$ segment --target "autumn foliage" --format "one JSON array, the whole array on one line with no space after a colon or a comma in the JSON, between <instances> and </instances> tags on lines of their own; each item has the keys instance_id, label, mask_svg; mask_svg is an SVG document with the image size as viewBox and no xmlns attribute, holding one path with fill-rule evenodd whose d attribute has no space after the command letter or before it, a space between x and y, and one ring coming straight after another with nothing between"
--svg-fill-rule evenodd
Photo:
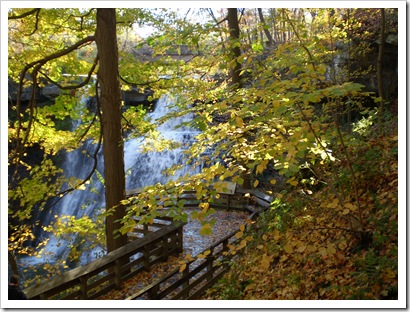
<instances>
[{"instance_id":1,"label":"autumn foliage","mask_svg":"<svg viewBox=\"0 0 410 312\"><path fill-rule=\"evenodd\" d=\"M233 264L231 270L212 291L208 293L207 299L371 299L396 299L398 288L398 209L397 132L392 130L385 136L375 135L363 141L357 146L349 148L353 163L359 173L357 177L360 199L363 211L364 232L356 227L348 216L351 212L340 206L330 190L325 186L318 192L309 197L301 194L301 189L295 188L289 191L288 195L279 200L255 223L248 234L252 239L242 254ZM340 172L344 172L345 168L342 161L336 169ZM346 179L344 187L351 188L351 182Z\"/></svg>"}]
</instances>

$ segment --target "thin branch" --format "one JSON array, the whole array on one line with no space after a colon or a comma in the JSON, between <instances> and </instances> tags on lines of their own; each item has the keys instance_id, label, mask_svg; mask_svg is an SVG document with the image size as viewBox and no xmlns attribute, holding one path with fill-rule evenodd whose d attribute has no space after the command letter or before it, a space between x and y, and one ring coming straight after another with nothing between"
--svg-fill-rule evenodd
<instances>
[{"instance_id":1,"label":"thin branch","mask_svg":"<svg viewBox=\"0 0 410 312\"><path fill-rule=\"evenodd\" d=\"M31 10L21 14L22 15L14 15L8 16L8 20L12 20L19 19L26 17L35 13L41 12L39 11L42 9L38 8L36 8Z\"/></svg>"},{"instance_id":2,"label":"thin branch","mask_svg":"<svg viewBox=\"0 0 410 312\"><path fill-rule=\"evenodd\" d=\"M39 9L36 13L36 20L35 25L33 31L29 34L28 34L25 36L30 36L34 34L38 29L39 17L40 10Z\"/></svg>"},{"instance_id":3,"label":"thin branch","mask_svg":"<svg viewBox=\"0 0 410 312\"><path fill-rule=\"evenodd\" d=\"M314 59L308 48L304 45L301 39L297 30L296 29L294 24L289 17L290 16L286 13L285 15L288 22L291 26L296 36L299 41L299 42L302 47L306 52L308 55L310 61L313 67L313 70L316 71L316 69Z\"/></svg>"},{"instance_id":4,"label":"thin branch","mask_svg":"<svg viewBox=\"0 0 410 312\"><path fill-rule=\"evenodd\" d=\"M136 86L152 86L150 85L159 82L163 80L178 79L176 78L158 78L158 79L146 82L139 83L131 82L127 80L123 77L120 75L119 74L120 79L124 82L129 85Z\"/></svg>"},{"instance_id":5,"label":"thin branch","mask_svg":"<svg viewBox=\"0 0 410 312\"><path fill-rule=\"evenodd\" d=\"M75 85L63 86L50 78L47 74L41 71L39 71L49 82L57 86L59 89L64 90L69 90L78 89L88 84L91 79L93 73L98 63L99 57L98 59L98 54L96 58L95 58L91 68L88 73L86 78L82 83Z\"/></svg>"},{"instance_id":6,"label":"thin branch","mask_svg":"<svg viewBox=\"0 0 410 312\"><path fill-rule=\"evenodd\" d=\"M102 141L102 129L101 127L99 138L96 149L95 149L93 155L89 155L94 159L93 168L92 166L91 170L87 176L79 183L75 186L67 189L55 195L54 197L59 197L56 202L55 201L52 205L56 204L61 200L62 196L63 196L77 189L91 179L92 175L93 175L97 168L98 162L98 157L97 157L101 147ZM100 124L101 122L101 114L99 98L98 93L98 80L95 85L96 91L97 106L97 110L96 115L100 116ZM96 118L96 116L93 120L93 123ZM101 126L102 128L102 123Z\"/></svg>"}]
</instances>

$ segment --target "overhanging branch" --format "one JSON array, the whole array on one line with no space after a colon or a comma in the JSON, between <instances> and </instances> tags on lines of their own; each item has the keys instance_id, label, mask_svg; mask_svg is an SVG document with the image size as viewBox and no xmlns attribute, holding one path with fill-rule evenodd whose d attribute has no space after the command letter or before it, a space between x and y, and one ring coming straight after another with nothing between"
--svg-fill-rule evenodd
<instances>
[{"instance_id":1,"label":"overhanging branch","mask_svg":"<svg viewBox=\"0 0 410 312\"><path fill-rule=\"evenodd\" d=\"M20 19L28 16L40 12L41 9L40 8L36 8L26 12L19 15L14 15L8 16L8 20L11 20Z\"/></svg>"}]
</instances>

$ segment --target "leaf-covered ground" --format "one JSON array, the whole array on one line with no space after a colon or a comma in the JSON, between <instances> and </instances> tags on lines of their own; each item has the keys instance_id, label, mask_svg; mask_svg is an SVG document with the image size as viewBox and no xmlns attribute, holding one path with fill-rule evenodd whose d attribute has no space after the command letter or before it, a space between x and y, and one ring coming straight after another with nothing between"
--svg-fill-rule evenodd
<instances>
[{"instance_id":1,"label":"leaf-covered ground","mask_svg":"<svg viewBox=\"0 0 410 312\"><path fill-rule=\"evenodd\" d=\"M126 281L121 289L117 290L113 290L99 298L103 300L122 300L134 294L144 287L154 282L176 268L180 267L182 262L188 254L195 256L207 249L210 246L234 231L238 230L249 216L247 212L228 211L222 210L218 210L208 218L216 220L211 235L200 235L200 230L202 226L198 220L189 218L188 223L184 226L183 235L183 253L178 256L170 256L167 262L155 264L148 272L144 271L132 278ZM199 209L191 208L186 210L188 214L195 210L201 211Z\"/></svg>"},{"instance_id":2,"label":"leaf-covered ground","mask_svg":"<svg viewBox=\"0 0 410 312\"><path fill-rule=\"evenodd\" d=\"M324 187L310 196L299 193L296 188L291 195L277 201L270 211L260 218L248 234L252 239L239 258L217 286L212 289L202 299L254 299L275 300L288 299L397 299L398 289L398 144L397 132L391 135L374 137L357 146L351 145L348 151L356 174L358 195L360 210L354 199L354 191L351 181L344 181L346 204L342 207L329 187ZM342 178L347 165L342 163L336 169ZM358 225L361 219L363 227Z\"/></svg>"}]
</instances>

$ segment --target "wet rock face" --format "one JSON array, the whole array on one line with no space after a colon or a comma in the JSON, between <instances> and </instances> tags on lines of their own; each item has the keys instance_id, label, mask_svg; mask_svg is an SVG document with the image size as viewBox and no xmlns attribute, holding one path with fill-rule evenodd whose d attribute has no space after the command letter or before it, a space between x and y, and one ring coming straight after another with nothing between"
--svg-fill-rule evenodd
<instances>
[{"instance_id":1,"label":"wet rock face","mask_svg":"<svg viewBox=\"0 0 410 312\"><path fill-rule=\"evenodd\" d=\"M153 91L148 89L144 90L138 90L135 88L130 89L132 90L122 91L122 100L124 101L124 105L129 106L135 106L142 105L146 107L149 107L155 104L156 100L151 100L150 97L154 94ZM45 86L37 89L35 99L37 103L49 103L57 97L62 94L67 92L60 89L57 85L53 84L46 84ZM9 79L8 84L8 94L9 104L13 105L13 104L17 102L18 96L18 91L19 87L17 83ZM34 86L30 85L23 88L21 95L21 101L23 105L28 103L31 98Z\"/></svg>"},{"instance_id":2,"label":"wet rock face","mask_svg":"<svg viewBox=\"0 0 410 312\"><path fill-rule=\"evenodd\" d=\"M124 102L124 105L129 106L134 106L141 105L148 106L152 104L154 102L149 100L149 97L153 95L154 94L152 90L147 89L141 92L140 90L136 90L134 87L132 90L126 91L122 91L122 98Z\"/></svg>"}]
</instances>

